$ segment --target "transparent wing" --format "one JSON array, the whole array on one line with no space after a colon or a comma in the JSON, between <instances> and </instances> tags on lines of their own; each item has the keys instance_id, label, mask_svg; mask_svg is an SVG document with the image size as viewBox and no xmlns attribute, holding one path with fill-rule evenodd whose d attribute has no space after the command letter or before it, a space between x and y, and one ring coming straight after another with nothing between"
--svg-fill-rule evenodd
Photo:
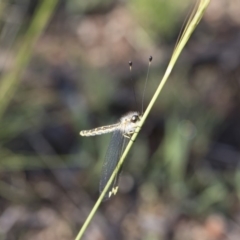
<instances>
[{"instance_id":1,"label":"transparent wing","mask_svg":"<svg viewBox=\"0 0 240 240\"><path fill-rule=\"evenodd\" d=\"M123 136L121 132L121 131L118 130L113 132L111 139L102 168L102 173L101 175L99 189L100 193L102 192L112 174L120 159L122 154L124 151L129 141L129 139ZM108 200L111 196L116 194L118 187L118 180L121 170L120 168L113 182L110 186L103 200Z\"/></svg>"}]
</instances>

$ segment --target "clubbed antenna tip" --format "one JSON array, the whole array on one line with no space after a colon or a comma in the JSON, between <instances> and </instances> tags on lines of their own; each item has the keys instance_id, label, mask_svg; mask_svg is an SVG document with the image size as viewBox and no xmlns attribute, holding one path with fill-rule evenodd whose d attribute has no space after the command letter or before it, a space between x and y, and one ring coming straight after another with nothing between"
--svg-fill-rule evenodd
<instances>
[{"instance_id":1,"label":"clubbed antenna tip","mask_svg":"<svg viewBox=\"0 0 240 240\"><path fill-rule=\"evenodd\" d=\"M151 55L149 58L149 62L152 62L153 57Z\"/></svg>"},{"instance_id":2,"label":"clubbed antenna tip","mask_svg":"<svg viewBox=\"0 0 240 240\"><path fill-rule=\"evenodd\" d=\"M129 66L131 70L133 64L132 61L129 61Z\"/></svg>"}]
</instances>

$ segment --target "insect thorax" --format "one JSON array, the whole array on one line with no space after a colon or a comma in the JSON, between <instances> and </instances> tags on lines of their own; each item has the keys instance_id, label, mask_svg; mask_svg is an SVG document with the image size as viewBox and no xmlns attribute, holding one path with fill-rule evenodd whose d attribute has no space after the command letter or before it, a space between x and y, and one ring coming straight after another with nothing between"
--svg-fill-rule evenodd
<instances>
[{"instance_id":1,"label":"insect thorax","mask_svg":"<svg viewBox=\"0 0 240 240\"><path fill-rule=\"evenodd\" d=\"M122 117L121 116L120 123L120 130L124 133L122 134L129 136L127 135L132 135L135 131L138 126L141 119L141 115L137 112L130 112L128 113Z\"/></svg>"}]
</instances>

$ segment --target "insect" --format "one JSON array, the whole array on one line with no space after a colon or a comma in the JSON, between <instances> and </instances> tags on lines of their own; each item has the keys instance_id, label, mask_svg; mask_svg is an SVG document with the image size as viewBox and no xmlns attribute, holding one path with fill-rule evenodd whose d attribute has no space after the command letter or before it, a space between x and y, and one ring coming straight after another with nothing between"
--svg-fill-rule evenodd
<instances>
[{"instance_id":1,"label":"insect","mask_svg":"<svg viewBox=\"0 0 240 240\"><path fill-rule=\"evenodd\" d=\"M80 136L87 136L85 137L99 135L108 133L113 132L112 136L106 155L104 163L102 168L102 172L100 180L99 188L100 194L104 188L112 174L126 146L132 135L136 130L138 128L138 124L141 119L141 115L137 112L130 112L123 116L122 116L119 122L115 124L104 126L90 130L85 130L80 132ZM116 194L118 189L118 182L119 176L121 171L119 170L114 180L106 194L104 200L108 200L111 196Z\"/></svg>"},{"instance_id":2,"label":"insect","mask_svg":"<svg viewBox=\"0 0 240 240\"><path fill-rule=\"evenodd\" d=\"M101 174L99 188L100 193L102 192L116 167L121 157L121 156L125 149L134 132L136 132L139 127L139 123L143 115L138 112L129 112L120 118L119 122L114 124L100 127L89 130L80 131L80 135L86 137L100 135L112 132L112 137L109 145L107 151ZM119 169L115 178L106 193L103 200L108 200L112 196L117 194L118 188L118 182L119 176L121 172L121 169ZM132 67L132 62L129 62L130 72ZM151 64L152 58L150 55L149 61L149 65ZM147 75L148 77L148 72ZM146 82L145 85L146 87Z\"/></svg>"}]
</instances>

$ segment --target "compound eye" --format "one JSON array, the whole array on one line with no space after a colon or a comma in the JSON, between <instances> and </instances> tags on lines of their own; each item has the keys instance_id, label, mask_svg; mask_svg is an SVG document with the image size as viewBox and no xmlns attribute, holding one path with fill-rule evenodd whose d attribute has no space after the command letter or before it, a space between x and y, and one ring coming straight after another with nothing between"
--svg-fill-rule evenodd
<instances>
[{"instance_id":1,"label":"compound eye","mask_svg":"<svg viewBox=\"0 0 240 240\"><path fill-rule=\"evenodd\" d=\"M132 116L131 121L131 122L136 123L138 119L138 117L139 116L136 115Z\"/></svg>"}]
</instances>

